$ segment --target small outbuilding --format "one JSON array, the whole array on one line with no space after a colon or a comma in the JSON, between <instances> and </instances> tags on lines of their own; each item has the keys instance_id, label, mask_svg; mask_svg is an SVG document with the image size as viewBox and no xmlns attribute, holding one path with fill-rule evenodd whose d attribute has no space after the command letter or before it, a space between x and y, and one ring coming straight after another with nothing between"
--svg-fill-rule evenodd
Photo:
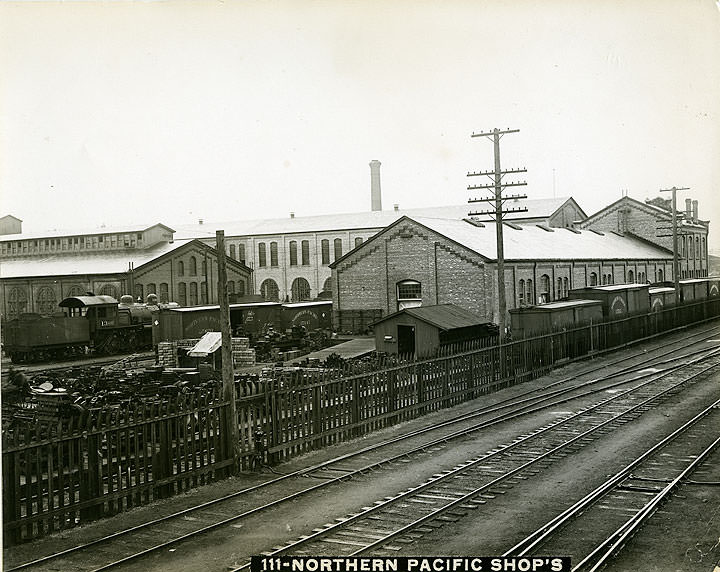
<instances>
[{"instance_id":1,"label":"small outbuilding","mask_svg":"<svg viewBox=\"0 0 720 572\"><path fill-rule=\"evenodd\" d=\"M461 343L497 335L497 327L480 316L453 304L411 307L401 310L373 323L377 351L392 354L421 357L434 355L440 347L450 344Z\"/></svg>"}]
</instances>

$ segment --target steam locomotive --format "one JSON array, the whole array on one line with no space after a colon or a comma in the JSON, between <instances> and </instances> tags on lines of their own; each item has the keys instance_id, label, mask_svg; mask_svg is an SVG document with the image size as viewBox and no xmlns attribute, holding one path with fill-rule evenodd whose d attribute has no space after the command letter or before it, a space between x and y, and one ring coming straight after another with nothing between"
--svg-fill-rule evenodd
<instances>
[{"instance_id":1,"label":"steam locomotive","mask_svg":"<svg viewBox=\"0 0 720 572\"><path fill-rule=\"evenodd\" d=\"M152 347L152 311L160 309L156 295L150 293L145 303L136 303L130 295L122 296L120 302L111 296L90 294L66 298L58 304L64 314L50 316L28 313L3 324L3 351L15 364L82 356L92 352L99 354L111 354L148 349Z\"/></svg>"}]
</instances>

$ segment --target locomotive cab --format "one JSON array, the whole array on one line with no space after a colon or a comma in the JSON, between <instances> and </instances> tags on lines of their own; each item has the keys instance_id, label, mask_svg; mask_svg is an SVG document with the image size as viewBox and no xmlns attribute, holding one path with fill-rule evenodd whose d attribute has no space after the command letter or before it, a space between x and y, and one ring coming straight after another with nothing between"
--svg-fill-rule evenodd
<instances>
[{"instance_id":1,"label":"locomotive cab","mask_svg":"<svg viewBox=\"0 0 720 572\"><path fill-rule=\"evenodd\" d=\"M118 302L110 296L101 295L99 296L79 296L66 298L60 302L59 306L64 309L65 314L69 317L85 317L88 321L91 338L99 330L106 329L110 329L118 326Z\"/></svg>"}]
</instances>

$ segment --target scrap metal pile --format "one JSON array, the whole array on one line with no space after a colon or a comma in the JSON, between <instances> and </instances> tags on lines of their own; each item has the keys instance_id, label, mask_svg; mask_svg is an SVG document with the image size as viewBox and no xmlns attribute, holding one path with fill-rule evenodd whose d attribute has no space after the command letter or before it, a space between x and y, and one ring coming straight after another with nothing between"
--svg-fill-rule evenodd
<instances>
[{"instance_id":1,"label":"scrap metal pile","mask_svg":"<svg viewBox=\"0 0 720 572\"><path fill-rule=\"evenodd\" d=\"M198 369L177 368L165 369L160 366L154 366L127 370L90 366L40 372L33 374L11 369L8 378L9 383L3 385L3 400L2 423L3 428L39 422L51 423L81 415L87 411L114 408L128 408L147 403L157 403L175 398L183 394L210 394L221 386L220 373L212 370L209 366ZM253 374L235 375L238 395L247 394L247 388L257 388L260 384L260 376Z\"/></svg>"}]
</instances>

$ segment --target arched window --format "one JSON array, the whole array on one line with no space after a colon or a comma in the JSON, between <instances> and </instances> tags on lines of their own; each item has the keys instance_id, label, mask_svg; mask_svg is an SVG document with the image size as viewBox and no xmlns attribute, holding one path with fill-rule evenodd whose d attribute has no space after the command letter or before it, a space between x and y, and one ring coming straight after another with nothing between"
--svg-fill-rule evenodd
<instances>
[{"instance_id":1,"label":"arched window","mask_svg":"<svg viewBox=\"0 0 720 572\"><path fill-rule=\"evenodd\" d=\"M329 240L324 238L321 242L321 264L326 265L330 263L329 246Z\"/></svg>"},{"instance_id":2,"label":"arched window","mask_svg":"<svg viewBox=\"0 0 720 572\"><path fill-rule=\"evenodd\" d=\"M303 240L301 243L301 262L303 266L311 265L310 264L309 241Z\"/></svg>"},{"instance_id":3,"label":"arched window","mask_svg":"<svg viewBox=\"0 0 720 572\"><path fill-rule=\"evenodd\" d=\"M323 286L323 292L332 293L332 278L328 278L324 281Z\"/></svg>"},{"instance_id":4,"label":"arched window","mask_svg":"<svg viewBox=\"0 0 720 572\"><path fill-rule=\"evenodd\" d=\"M538 300L539 304L547 303L551 301L550 284L550 278L547 274L543 274L540 278L540 290Z\"/></svg>"},{"instance_id":5,"label":"arched window","mask_svg":"<svg viewBox=\"0 0 720 572\"><path fill-rule=\"evenodd\" d=\"M261 284L260 289L263 300L268 301L273 301L275 302L279 301L279 289L277 284L274 280L270 279L265 279Z\"/></svg>"},{"instance_id":6,"label":"arched window","mask_svg":"<svg viewBox=\"0 0 720 572\"><path fill-rule=\"evenodd\" d=\"M533 280L528 278L527 282L526 299L527 304L532 305L534 302L535 298L533 286Z\"/></svg>"},{"instance_id":7,"label":"arched window","mask_svg":"<svg viewBox=\"0 0 720 572\"><path fill-rule=\"evenodd\" d=\"M100 290L99 295L105 295L110 296L118 301L119 298L118 290L115 285L109 284L105 284Z\"/></svg>"},{"instance_id":8,"label":"arched window","mask_svg":"<svg viewBox=\"0 0 720 572\"><path fill-rule=\"evenodd\" d=\"M233 281L228 281L227 284L227 293L230 294L234 294L235 292L235 282Z\"/></svg>"},{"instance_id":9,"label":"arched window","mask_svg":"<svg viewBox=\"0 0 720 572\"><path fill-rule=\"evenodd\" d=\"M195 256L191 256L189 260L189 272L190 276L196 276L197 274L197 261Z\"/></svg>"},{"instance_id":10,"label":"arched window","mask_svg":"<svg viewBox=\"0 0 720 572\"><path fill-rule=\"evenodd\" d=\"M138 299L141 303L144 298L143 284L135 284L134 291L134 297L137 302Z\"/></svg>"},{"instance_id":11,"label":"arched window","mask_svg":"<svg viewBox=\"0 0 720 572\"><path fill-rule=\"evenodd\" d=\"M695 254L694 258L696 259L700 258L700 241L699 236L695 235Z\"/></svg>"},{"instance_id":12,"label":"arched window","mask_svg":"<svg viewBox=\"0 0 720 572\"><path fill-rule=\"evenodd\" d=\"M659 268L657 272L657 281L659 282L663 282L664 280L664 273L662 268Z\"/></svg>"},{"instance_id":13,"label":"arched window","mask_svg":"<svg viewBox=\"0 0 720 572\"><path fill-rule=\"evenodd\" d=\"M79 285L74 285L68 289L66 295L66 297L73 297L82 296L86 294L86 289Z\"/></svg>"},{"instance_id":14,"label":"arched window","mask_svg":"<svg viewBox=\"0 0 720 572\"><path fill-rule=\"evenodd\" d=\"M246 260L246 251L245 246L244 244L240 244L239 243L238 248L239 261L245 264Z\"/></svg>"},{"instance_id":15,"label":"arched window","mask_svg":"<svg viewBox=\"0 0 720 572\"><path fill-rule=\"evenodd\" d=\"M179 282L178 285L178 303L182 306L187 306L187 287L185 282Z\"/></svg>"},{"instance_id":16,"label":"arched window","mask_svg":"<svg viewBox=\"0 0 720 572\"><path fill-rule=\"evenodd\" d=\"M235 259L236 259L236 246L233 244L232 243L229 247L229 254L230 258Z\"/></svg>"},{"instance_id":17,"label":"arched window","mask_svg":"<svg viewBox=\"0 0 720 572\"><path fill-rule=\"evenodd\" d=\"M589 276L589 286L594 287L592 286L597 286L598 282L598 278L596 273L592 272L591 272Z\"/></svg>"},{"instance_id":18,"label":"arched window","mask_svg":"<svg viewBox=\"0 0 720 572\"><path fill-rule=\"evenodd\" d=\"M564 277L563 280L563 286L564 297L568 298L569 292L569 281L568 277Z\"/></svg>"},{"instance_id":19,"label":"arched window","mask_svg":"<svg viewBox=\"0 0 720 572\"><path fill-rule=\"evenodd\" d=\"M37 291L36 302L36 306L37 312L43 315L51 315L57 308L57 302L56 295L53 289L49 287L42 287Z\"/></svg>"},{"instance_id":20,"label":"arched window","mask_svg":"<svg viewBox=\"0 0 720 572\"><path fill-rule=\"evenodd\" d=\"M338 238L337 237L334 241L334 259L336 260L342 257L342 239Z\"/></svg>"},{"instance_id":21,"label":"arched window","mask_svg":"<svg viewBox=\"0 0 720 572\"><path fill-rule=\"evenodd\" d=\"M398 311L407 308L417 307L422 305L422 290L420 282L412 280L405 280L397 283L397 295Z\"/></svg>"},{"instance_id":22,"label":"arched window","mask_svg":"<svg viewBox=\"0 0 720 572\"><path fill-rule=\"evenodd\" d=\"M259 243L258 246L258 261L259 267L264 267L267 265L266 252L266 247L265 243Z\"/></svg>"},{"instance_id":23,"label":"arched window","mask_svg":"<svg viewBox=\"0 0 720 572\"><path fill-rule=\"evenodd\" d=\"M563 298L563 289L562 278L557 278L557 280L556 297L555 295L556 300L559 299Z\"/></svg>"},{"instance_id":24,"label":"arched window","mask_svg":"<svg viewBox=\"0 0 720 572\"><path fill-rule=\"evenodd\" d=\"M10 289L8 300L8 315L10 318L14 318L27 311L27 294L24 288L20 287L14 287Z\"/></svg>"},{"instance_id":25,"label":"arched window","mask_svg":"<svg viewBox=\"0 0 720 572\"><path fill-rule=\"evenodd\" d=\"M602 276L602 285L606 285L607 283L607 276L608 275L604 274Z\"/></svg>"},{"instance_id":26,"label":"arched window","mask_svg":"<svg viewBox=\"0 0 720 572\"><path fill-rule=\"evenodd\" d=\"M296 266L298 262L297 251L297 241L290 241L289 245L289 249L290 265L292 266Z\"/></svg>"},{"instance_id":27,"label":"arched window","mask_svg":"<svg viewBox=\"0 0 720 572\"><path fill-rule=\"evenodd\" d=\"M628 270L628 275L627 273L628 279L628 283L634 283L634 274L633 270Z\"/></svg>"},{"instance_id":28,"label":"arched window","mask_svg":"<svg viewBox=\"0 0 720 572\"><path fill-rule=\"evenodd\" d=\"M148 283L146 287L146 294L156 294L156 287L155 283Z\"/></svg>"},{"instance_id":29,"label":"arched window","mask_svg":"<svg viewBox=\"0 0 720 572\"><path fill-rule=\"evenodd\" d=\"M208 304L208 291L207 282L203 281L200 286L201 300L201 304Z\"/></svg>"},{"instance_id":30,"label":"arched window","mask_svg":"<svg viewBox=\"0 0 720 572\"><path fill-rule=\"evenodd\" d=\"M356 248L359 246L363 243L363 238L361 237L356 237L354 243Z\"/></svg>"},{"instance_id":31,"label":"arched window","mask_svg":"<svg viewBox=\"0 0 720 572\"><path fill-rule=\"evenodd\" d=\"M178 276L184 276L185 272L184 263L183 261L178 261L177 268L177 272Z\"/></svg>"},{"instance_id":32,"label":"arched window","mask_svg":"<svg viewBox=\"0 0 720 572\"><path fill-rule=\"evenodd\" d=\"M278 247L277 242L270 242L270 263L271 267L278 267Z\"/></svg>"},{"instance_id":33,"label":"arched window","mask_svg":"<svg viewBox=\"0 0 720 572\"><path fill-rule=\"evenodd\" d=\"M169 303L169 284L164 282L159 284L159 303Z\"/></svg>"},{"instance_id":34,"label":"arched window","mask_svg":"<svg viewBox=\"0 0 720 572\"><path fill-rule=\"evenodd\" d=\"M201 264L202 277L203 276L207 277L207 261L205 260L203 260Z\"/></svg>"},{"instance_id":35,"label":"arched window","mask_svg":"<svg viewBox=\"0 0 720 572\"><path fill-rule=\"evenodd\" d=\"M237 290L236 294L239 296L244 296L246 293L246 288L245 283L242 279L237 282Z\"/></svg>"},{"instance_id":36,"label":"arched window","mask_svg":"<svg viewBox=\"0 0 720 572\"><path fill-rule=\"evenodd\" d=\"M308 282L305 278L299 277L292 282L291 289L291 302L297 302L306 300L310 300L311 295L310 292L310 286Z\"/></svg>"},{"instance_id":37,"label":"arched window","mask_svg":"<svg viewBox=\"0 0 720 572\"><path fill-rule=\"evenodd\" d=\"M198 304L198 287L196 282L191 282L189 288L189 306L193 306Z\"/></svg>"},{"instance_id":38,"label":"arched window","mask_svg":"<svg viewBox=\"0 0 720 572\"><path fill-rule=\"evenodd\" d=\"M522 307L525 303L526 292L525 291L525 281L524 279L520 279L518 283L518 305Z\"/></svg>"}]
</instances>

